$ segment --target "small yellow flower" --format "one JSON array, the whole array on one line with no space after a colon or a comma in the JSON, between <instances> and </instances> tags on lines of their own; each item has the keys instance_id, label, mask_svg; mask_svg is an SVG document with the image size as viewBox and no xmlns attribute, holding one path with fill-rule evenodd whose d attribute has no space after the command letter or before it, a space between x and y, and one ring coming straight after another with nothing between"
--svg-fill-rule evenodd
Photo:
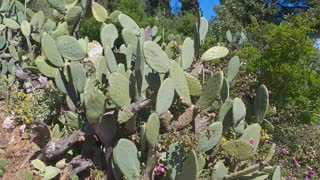
<instances>
[{"instance_id":1,"label":"small yellow flower","mask_svg":"<svg viewBox=\"0 0 320 180\"><path fill-rule=\"evenodd\" d=\"M224 137L222 137L221 140L222 142L226 142L228 140Z\"/></svg>"},{"instance_id":2,"label":"small yellow flower","mask_svg":"<svg viewBox=\"0 0 320 180\"><path fill-rule=\"evenodd\" d=\"M25 118L24 121L24 123L29 124L31 121L31 119L29 118Z\"/></svg>"}]
</instances>

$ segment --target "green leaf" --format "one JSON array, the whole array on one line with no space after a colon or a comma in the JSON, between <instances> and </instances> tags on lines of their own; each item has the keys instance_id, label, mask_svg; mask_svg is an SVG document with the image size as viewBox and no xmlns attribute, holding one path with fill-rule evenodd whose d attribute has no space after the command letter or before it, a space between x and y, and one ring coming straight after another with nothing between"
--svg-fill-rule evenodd
<instances>
[{"instance_id":1,"label":"green leaf","mask_svg":"<svg viewBox=\"0 0 320 180\"><path fill-rule=\"evenodd\" d=\"M51 133L51 138L54 140L59 140L62 135L62 133L61 132L58 124L56 124L53 129Z\"/></svg>"},{"instance_id":2,"label":"green leaf","mask_svg":"<svg viewBox=\"0 0 320 180\"><path fill-rule=\"evenodd\" d=\"M45 166L44 180L50 180L54 178L60 174L61 170L58 168L51 166L47 166L46 168Z\"/></svg>"},{"instance_id":3,"label":"green leaf","mask_svg":"<svg viewBox=\"0 0 320 180\"><path fill-rule=\"evenodd\" d=\"M38 159L34 159L36 160L32 160L31 163L35 168L41 172L45 172L46 165L40 160Z\"/></svg>"}]
</instances>

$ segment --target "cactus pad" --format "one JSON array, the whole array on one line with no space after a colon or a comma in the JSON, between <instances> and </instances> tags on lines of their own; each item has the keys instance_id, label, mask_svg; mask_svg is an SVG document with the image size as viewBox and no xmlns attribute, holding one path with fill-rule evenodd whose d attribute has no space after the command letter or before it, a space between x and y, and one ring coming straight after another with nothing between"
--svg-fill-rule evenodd
<instances>
[{"instance_id":1,"label":"cactus pad","mask_svg":"<svg viewBox=\"0 0 320 180\"><path fill-rule=\"evenodd\" d=\"M84 50L77 40L74 37L70 36L62 36L58 37L56 42L59 51L63 57L69 60L79 60L83 59L86 55L86 54Z\"/></svg>"},{"instance_id":2,"label":"cactus pad","mask_svg":"<svg viewBox=\"0 0 320 180\"><path fill-rule=\"evenodd\" d=\"M160 115L165 112L169 109L172 103L174 96L174 82L171 78L167 78L161 85L157 95L156 107L156 111L158 115Z\"/></svg>"},{"instance_id":3,"label":"cactus pad","mask_svg":"<svg viewBox=\"0 0 320 180\"><path fill-rule=\"evenodd\" d=\"M139 179L140 171L140 163L138 157L138 151L134 143L129 140L125 139L120 139L115 147L113 151L113 159L115 164L119 169L125 178L130 180Z\"/></svg>"},{"instance_id":4,"label":"cactus pad","mask_svg":"<svg viewBox=\"0 0 320 180\"><path fill-rule=\"evenodd\" d=\"M241 120L245 119L246 112L246 108L244 103L243 102L240 98L235 98L233 102L233 106L232 110L233 116L233 125L234 127L238 125L238 124Z\"/></svg>"},{"instance_id":5,"label":"cactus pad","mask_svg":"<svg viewBox=\"0 0 320 180\"><path fill-rule=\"evenodd\" d=\"M202 55L201 60L208 61L222 58L228 55L229 51L228 49L222 46L215 46L209 49Z\"/></svg>"},{"instance_id":6,"label":"cactus pad","mask_svg":"<svg viewBox=\"0 0 320 180\"><path fill-rule=\"evenodd\" d=\"M152 113L149 117L146 126L146 131L145 133L147 141L151 146L153 146L157 145L159 137L160 125L160 121L158 115L156 113Z\"/></svg>"},{"instance_id":7,"label":"cactus pad","mask_svg":"<svg viewBox=\"0 0 320 180\"><path fill-rule=\"evenodd\" d=\"M200 135L199 142L200 148L202 152L206 152L210 150L219 143L222 136L223 129L223 125L222 122L215 122L208 127L209 133L207 131L203 131Z\"/></svg>"},{"instance_id":8,"label":"cactus pad","mask_svg":"<svg viewBox=\"0 0 320 180\"><path fill-rule=\"evenodd\" d=\"M31 28L29 22L25 20L21 23L21 31L25 37L29 37L31 32Z\"/></svg>"},{"instance_id":9,"label":"cactus pad","mask_svg":"<svg viewBox=\"0 0 320 180\"><path fill-rule=\"evenodd\" d=\"M177 177L177 180L184 180L188 179L191 180L195 180L197 179L198 169L197 157L195 151L191 150L193 151L190 151L185 160L183 163L181 174L180 173Z\"/></svg>"},{"instance_id":10,"label":"cactus pad","mask_svg":"<svg viewBox=\"0 0 320 180\"><path fill-rule=\"evenodd\" d=\"M44 75L48 77L53 78L55 77L56 72L58 69L52 66L47 63L44 56L38 56L36 60L35 59L35 63L40 72Z\"/></svg>"},{"instance_id":11,"label":"cactus pad","mask_svg":"<svg viewBox=\"0 0 320 180\"><path fill-rule=\"evenodd\" d=\"M136 34L136 33L140 34L140 28L132 18L124 14L120 14L118 17L120 23L123 28L128 29L132 31Z\"/></svg>"},{"instance_id":12,"label":"cactus pad","mask_svg":"<svg viewBox=\"0 0 320 180\"><path fill-rule=\"evenodd\" d=\"M237 158L242 161L247 160L248 160L254 157L253 148L251 144L245 140L239 139L241 140L229 141L222 144L222 149L232 156L236 157Z\"/></svg>"},{"instance_id":13,"label":"cactus pad","mask_svg":"<svg viewBox=\"0 0 320 180\"><path fill-rule=\"evenodd\" d=\"M83 65L80 63L71 63L69 66L71 71L72 79L74 86L79 93L82 93L84 89L86 81L86 72Z\"/></svg>"},{"instance_id":14,"label":"cactus pad","mask_svg":"<svg viewBox=\"0 0 320 180\"><path fill-rule=\"evenodd\" d=\"M124 108L123 106L119 112L118 117L118 123L121 124L126 122L131 119L134 115L134 114L130 109L128 106L124 106Z\"/></svg>"},{"instance_id":15,"label":"cactus pad","mask_svg":"<svg viewBox=\"0 0 320 180\"><path fill-rule=\"evenodd\" d=\"M64 62L62 58L60 53L56 44L56 42L49 34L45 33L44 32L43 37L41 42L42 44L42 48L45 55L50 62L54 65L58 67L62 67L64 66Z\"/></svg>"},{"instance_id":16,"label":"cactus pad","mask_svg":"<svg viewBox=\"0 0 320 180\"><path fill-rule=\"evenodd\" d=\"M190 94L187 81L185 76L183 70L176 61L171 61L170 64L170 76L174 82L176 91L184 103L189 104L191 104L191 101Z\"/></svg>"},{"instance_id":17,"label":"cactus pad","mask_svg":"<svg viewBox=\"0 0 320 180\"><path fill-rule=\"evenodd\" d=\"M220 96L220 92L222 87L223 81L223 72L221 71L214 73L212 77L210 77L210 78L202 90L202 94L199 99L197 105L200 109L204 109L212 105L213 102Z\"/></svg>"},{"instance_id":18,"label":"cactus pad","mask_svg":"<svg viewBox=\"0 0 320 180\"><path fill-rule=\"evenodd\" d=\"M199 96L201 95L202 87L202 86L199 80L193 76L187 73L185 73L185 75L187 82L189 90L191 96Z\"/></svg>"},{"instance_id":19,"label":"cactus pad","mask_svg":"<svg viewBox=\"0 0 320 180\"><path fill-rule=\"evenodd\" d=\"M167 55L161 48L158 44L152 41L148 41L144 43L144 53L146 60L147 64L154 70L160 73L165 73L169 71L169 59Z\"/></svg>"},{"instance_id":20,"label":"cactus pad","mask_svg":"<svg viewBox=\"0 0 320 180\"><path fill-rule=\"evenodd\" d=\"M7 26L7 27L11 29L16 30L20 28L20 26L17 22L13 20L8 18L4 18L3 20L3 24Z\"/></svg>"},{"instance_id":21,"label":"cactus pad","mask_svg":"<svg viewBox=\"0 0 320 180\"><path fill-rule=\"evenodd\" d=\"M81 15L83 11L81 7L77 6L73 6L69 8L66 13L65 19L67 23L67 24L72 25L73 25L76 21Z\"/></svg>"},{"instance_id":22,"label":"cactus pad","mask_svg":"<svg viewBox=\"0 0 320 180\"><path fill-rule=\"evenodd\" d=\"M240 65L240 61L238 56L234 56L233 59L232 57L228 64L227 75L228 82L230 82L235 78L239 71Z\"/></svg>"},{"instance_id":23,"label":"cactus pad","mask_svg":"<svg viewBox=\"0 0 320 180\"><path fill-rule=\"evenodd\" d=\"M110 86L108 90L109 94L110 97L115 104L120 107L127 105L129 105L131 100L129 95L129 80L123 75L117 72L113 73L112 73L109 80L109 84Z\"/></svg>"},{"instance_id":24,"label":"cactus pad","mask_svg":"<svg viewBox=\"0 0 320 180\"><path fill-rule=\"evenodd\" d=\"M228 173L228 168L226 167L225 166L223 162L224 161L218 161L215 165L213 171L211 179L214 180L223 180L224 178Z\"/></svg>"},{"instance_id":25,"label":"cactus pad","mask_svg":"<svg viewBox=\"0 0 320 180\"><path fill-rule=\"evenodd\" d=\"M258 147L260 140L261 135L260 130L261 132L261 127L260 125L256 123L257 124L253 124L249 126L245 129L243 134L240 138L240 139L245 140L248 142L251 140L249 139L254 139L254 141L252 145L253 145L253 150L256 151Z\"/></svg>"},{"instance_id":26,"label":"cactus pad","mask_svg":"<svg viewBox=\"0 0 320 180\"><path fill-rule=\"evenodd\" d=\"M92 6L91 7L92 13L94 17L97 20L95 21L101 22L105 22L108 17L108 13L106 9L102 6L95 2L92 2Z\"/></svg>"},{"instance_id":27,"label":"cactus pad","mask_svg":"<svg viewBox=\"0 0 320 180\"><path fill-rule=\"evenodd\" d=\"M118 37L118 32L115 26L116 25L110 24L105 24L105 22L102 26L102 30L100 32L100 39L103 46L103 47L107 47L108 46L112 48L113 48L114 44L114 42Z\"/></svg>"},{"instance_id":28,"label":"cactus pad","mask_svg":"<svg viewBox=\"0 0 320 180\"><path fill-rule=\"evenodd\" d=\"M229 90L229 83L227 79L228 78L224 78L222 87L220 93L221 100L224 102L229 98L230 91Z\"/></svg>"},{"instance_id":29,"label":"cactus pad","mask_svg":"<svg viewBox=\"0 0 320 180\"><path fill-rule=\"evenodd\" d=\"M54 8L61 13L64 13L65 11L65 7L64 0L48 0L48 3Z\"/></svg>"},{"instance_id":30,"label":"cactus pad","mask_svg":"<svg viewBox=\"0 0 320 180\"><path fill-rule=\"evenodd\" d=\"M101 116L103 115L105 107L105 97L103 93L99 90L94 89L92 93L89 93L86 97L85 102L86 112L86 116L90 124L92 124L98 122Z\"/></svg>"},{"instance_id":31,"label":"cactus pad","mask_svg":"<svg viewBox=\"0 0 320 180\"><path fill-rule=\"evenodd\" d=\"M182 59L181 64L182 62L182 67L184 70L188 69L191 65L193 61L194 55L194 42L191 38L187 37L184 41L182 49Z\"/></svg>"},{"instance_id":32,"label":"cactus pad","mask_svg":"<svg viewBox=\"0 0 320 180\"><path fill-rule=\"evenodd\" d=\"M257 89L256 94L256 95L254 103L254 112L256 120L256 122L260 123L264 120L269 104L269 97L268 90L265 85L262 85Z\"/></svg>"}]
</instances>

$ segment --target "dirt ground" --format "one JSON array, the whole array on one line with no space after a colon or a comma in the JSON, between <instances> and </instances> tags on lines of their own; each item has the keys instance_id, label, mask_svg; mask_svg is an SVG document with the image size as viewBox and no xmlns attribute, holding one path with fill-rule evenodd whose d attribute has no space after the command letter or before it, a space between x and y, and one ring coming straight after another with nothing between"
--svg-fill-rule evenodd
<instances>
[{"instance_id":1,"label":"dirt ground","mask_svg":"<svg viewBox=\"0 0 320 180\"><path fill-rule=\"evenodd\" d=\"M0 102L0 159L6 160L7 164L4 175L2 178L4 180L16 180L25 179L25 174L31 169L29 161L30 157L34 154L33 145L29 140L21 138L22 134L20 129L19 131L19 126L15 127L12 131L8 131L2 127L3 122L6 117L4 102Z\"/></svg>"}]
</instances>

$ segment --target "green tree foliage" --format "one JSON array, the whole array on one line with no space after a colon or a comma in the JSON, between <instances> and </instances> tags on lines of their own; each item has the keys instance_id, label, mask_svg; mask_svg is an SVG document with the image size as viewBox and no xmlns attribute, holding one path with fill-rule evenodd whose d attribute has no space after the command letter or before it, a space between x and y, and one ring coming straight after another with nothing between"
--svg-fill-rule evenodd
<instances>
[{"instance_id":1,"label":"green tree foliage","mask_svg":"<svg viewBox=\"0 0 320 180\"><path fill-rule=\"evenodd\" d=\"M116 9L121 11L126 14L132 18L137 22L139 26L144 27L148 25L152 25L154 24L154 20L152 17L148 16L146 12L145 13L146 5L145 0L118 0L116 4Z\"/></svg>"},{"instance_id":2,"label":"green tree foliage","mask_svg":"<svg viewBox=\"0 0 320 180\"><path fill-rule=\"evenodd\" d=\"M179 0L181 4L181 6L180 10L183 12L190 12L195 15L197 15L199 10L199 1L197 0Z\"/></svg>"},{"instance_id":3,"label":"green tree foliage","mask_svg":"<svg viewBox=\"0 0 320 180\"><path fill-rule=\"evenodd\" d=\"M320 75L311 68L312 60L316 52L311 39L307 34L313 31L312 30L307 22L300 18L295 18L279 25L268 23L255 23L249 26L247 29L249 36L249 40L255 40L250 43L238 53L240 57L247 60L247 70L252 73L257 73L260 83L265 83L271 91L271 101L281 107L286 107L292 110L292 109L297 108L302 121L313 121L315 113L319 113L320 98L319 98L320 79Z\"/></svg>"},{"instance_id":4,"label":"green tree foliage","mask_svg":"<svg viewBox=\"0 0 320 180\"><path fill-rule=\"evenodd\" d=\"M217 14L216 18L214 20L213 24L213 28L216 33L219 40L221 41L225 40L225 33L229 30L233 32L240 31L244 29L247 25L251 23L251 17L255 17L260 20L272 21L274 14L276 11L273 4L271 7L266 8L264 1L258 0L224 0L221 5L214 8Z\"/></svg>"}]
</instances>

